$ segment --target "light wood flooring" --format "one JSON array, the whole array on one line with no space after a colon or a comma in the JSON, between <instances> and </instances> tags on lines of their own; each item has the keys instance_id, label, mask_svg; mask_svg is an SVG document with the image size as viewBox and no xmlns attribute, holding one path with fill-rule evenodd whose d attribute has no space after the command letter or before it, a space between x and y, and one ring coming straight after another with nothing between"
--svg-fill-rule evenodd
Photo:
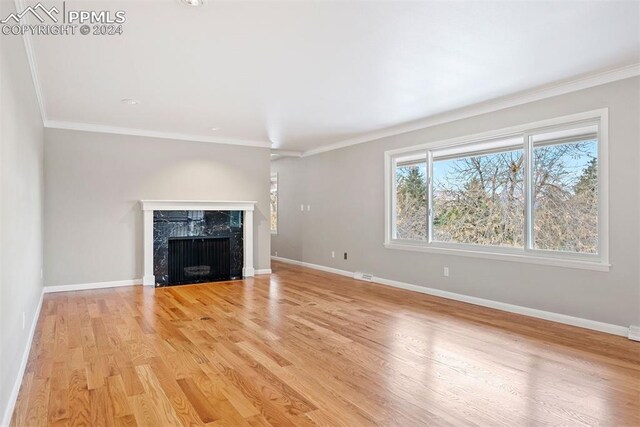
<instances>
[{"instance_id":1,"label":"light wood flooring","mask_svg":"<svg viewBox=\"0 0 640 427\"><path fill-rule=\"evenodd\" d=\"M355 281L348 278L274 262L274 274L241 281L154 289L138 286L100 290L46 294L12 422L12 426L67 425L112 425L167 426L171 425L280 426L449 425L472 426L589 425L640 426L640 344L623 338L392 288Z\"/></svg>"}]
</instances>

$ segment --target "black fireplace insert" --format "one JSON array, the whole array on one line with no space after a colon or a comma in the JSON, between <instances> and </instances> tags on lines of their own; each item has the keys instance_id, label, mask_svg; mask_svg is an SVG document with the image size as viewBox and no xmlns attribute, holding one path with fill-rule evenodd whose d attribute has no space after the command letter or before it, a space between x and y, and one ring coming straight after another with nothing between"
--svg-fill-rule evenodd
<instances>
[{"instance_id":1,"label":"black fireplace insert","mask_svg":"<svg viewBox=\"0 0 640 427\"><path fill-rule=\"evenodd\" d=\"M229 237L170 237L168 241L168 281L169 285L218 281L231 279L231 254Z\"/></svg>"}]
</instances>

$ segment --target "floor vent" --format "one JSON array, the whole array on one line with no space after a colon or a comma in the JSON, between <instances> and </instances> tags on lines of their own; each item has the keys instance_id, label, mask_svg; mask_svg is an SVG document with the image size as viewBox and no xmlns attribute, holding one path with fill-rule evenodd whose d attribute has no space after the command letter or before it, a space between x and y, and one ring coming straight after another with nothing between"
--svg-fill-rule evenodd
<instances>
[{"instance_id":1,"label":"floor vent","mask_svg":"<svg viewBox=\"0 0 640 427\"><path fill-rule=\"evenodd\" d=\"M361 280L371 282L373 281L373 275L369 273L357 272L354 273L354 278L358 280Z\"/></svg>"}]
</instances>

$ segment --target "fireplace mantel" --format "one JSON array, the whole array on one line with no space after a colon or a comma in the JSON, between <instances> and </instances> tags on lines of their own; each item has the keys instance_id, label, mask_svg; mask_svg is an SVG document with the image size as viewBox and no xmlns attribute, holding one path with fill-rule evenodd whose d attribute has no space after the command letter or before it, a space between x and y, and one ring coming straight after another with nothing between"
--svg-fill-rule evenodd
<instances>
[{"instance_id":1,"label":"fireplace mantel","mask_svg":"<svg viewBox=\"0 0 640 427\"><path fill-rule=\"evenodd\" d=\"M243 277L253 277L255 273L253 265L253 213L257 202L253 201L217 201L195 200L141 200L140 202L144 218L144 272L143 285L155 286L155 278L153 268L153 211L199 210L206 211L243 211L244 222L243 225Z\"/></svg>"}]
</instances>

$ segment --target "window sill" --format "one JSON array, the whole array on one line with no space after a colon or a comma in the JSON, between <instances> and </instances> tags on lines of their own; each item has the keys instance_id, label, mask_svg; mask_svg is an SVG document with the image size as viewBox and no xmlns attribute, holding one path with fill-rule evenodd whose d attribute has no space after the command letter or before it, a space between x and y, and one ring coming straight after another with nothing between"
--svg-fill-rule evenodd
<instances>
[{"instance_id":1,"label":"window sill","mask_svg":"<svg viewBox=\"0 0 640 427\"><path fill-rule=\"evenodd\" d=\"M439 247L427 246L416 244L394 242L390 243L386 242L383 246L388 249L413 251L445 255L451 255L507 261L543 265L555 266L569 268L608 272L611 266L610 264L596 261L573 260L564 258L557 258L538 256L534 256L517 253L502 253L464 249L445 248Z\"/></svg>"}]
</instances>

